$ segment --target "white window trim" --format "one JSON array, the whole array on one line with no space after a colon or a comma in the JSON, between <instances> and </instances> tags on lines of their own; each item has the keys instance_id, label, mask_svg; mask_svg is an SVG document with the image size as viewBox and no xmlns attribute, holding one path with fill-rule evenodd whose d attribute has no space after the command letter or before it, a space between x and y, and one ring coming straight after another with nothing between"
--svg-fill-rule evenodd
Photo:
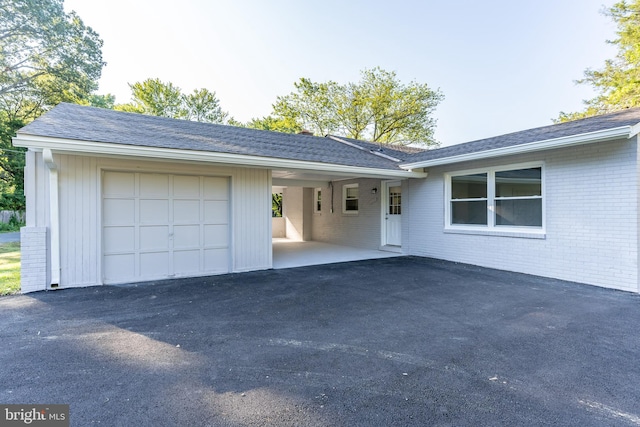
<instances>
[{"instance_id":1,"label":"white window trim","mask_svg":"<svg viewBox=\"0 0 640 427\"><path fill-rule=\"evenodd\" d=\"M359 190L358 193L358 210L351 210L347 211L346 206L347 189L350 188L359 188L359 184L355 183L357 184L346 184L342 186L342 213L348 215L357 215L359 212L359 208L360 202L359 204L360 197Z\"/></svg>"},{"instance_id":2,"label":"white window trim","mask_svg":"<svg viewBox=\"0 0 640 427\"><path fill-rule=\"evenodd\" d=\"M545 166L544 162L528 162L494 167L478 168L445 173L444 176L445 192L444 203L444 226L445 232L454 233L490 235L516 237L522 237L543 238L546 234L546 189ZM542 227L498 225L495 225L495 172L533 168L537 168L541 167L541 189L542 211ZM451 178L456 176L478 174L481 173L487 173L487 225L477 225L451 224Z\"/></svg>"},{"instance_id":3,"label":"white window trim","mask_svg":"<svg viewBox=\"0 0 640 427\"><path fill-rule=\"evenodd\" d=\"M318 194L322 195L322 188L314 188L313 197L313 207L314 205L313 212L316 214L320 214L322 210L322 200L320 200L321 205L319 210L318 207Z\"/></svg>"}]
</instances>

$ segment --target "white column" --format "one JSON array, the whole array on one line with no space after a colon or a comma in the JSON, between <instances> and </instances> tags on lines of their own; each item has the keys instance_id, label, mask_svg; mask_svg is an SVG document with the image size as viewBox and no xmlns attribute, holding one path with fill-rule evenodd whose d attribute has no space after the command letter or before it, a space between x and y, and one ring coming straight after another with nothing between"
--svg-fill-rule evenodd
<instances>
[{"instance_id":1,"label":"white column","mask_svg":"<svg viewBox=\"0 0 640 427\"><path fill-rule=\"evenodd\" d=\"M52 153L50 149L45 149L43 152L43 159L49 170L50 192L49 196L50 200L50 229L51 251L51 285L60 285L60 244L59 221L59 207L58 184L58 168L54 161Z\"/></svg>"}]
</instances>

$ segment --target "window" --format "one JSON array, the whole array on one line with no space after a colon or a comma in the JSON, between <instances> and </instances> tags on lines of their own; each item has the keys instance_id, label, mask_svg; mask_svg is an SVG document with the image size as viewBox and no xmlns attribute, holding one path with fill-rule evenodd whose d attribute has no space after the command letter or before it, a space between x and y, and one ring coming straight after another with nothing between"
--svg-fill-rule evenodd
<instances>
[{"instance_id":1,"label":"window","mask_svg":"<svg viewBox=\"0 0 640 427\"><path fill-rule=\"evenodd\" d=\"M473 171L450 174L446 180L448 200L445 208L447 212L447 228L482 228L492 230L506 230L525 227L529 229L543 227L543 164L534 165L516 165L509 168L496 168L479 171Z\"/></svg>"},{"instance_id":2,"label":"window","mask_svg":"<svg viewBox=\"0 0 640 427\"><path fill-rule=\"evenodd\" d=\"M343 186L343 213L348 214L358 214L358 205L359 191L358 184L349 184Z\"/></svg>"},{"instance_id":3,"label":"window","mask_svg":"<svg viewBox=\"0 0 640 427\"><path fill-rule=\"evenodd\" d=\"M322 201L321 196L322 198L322 192L321 188L315 188L314 191L314 212L317 213L321 213Z\"/></svg>"}]
</instances>

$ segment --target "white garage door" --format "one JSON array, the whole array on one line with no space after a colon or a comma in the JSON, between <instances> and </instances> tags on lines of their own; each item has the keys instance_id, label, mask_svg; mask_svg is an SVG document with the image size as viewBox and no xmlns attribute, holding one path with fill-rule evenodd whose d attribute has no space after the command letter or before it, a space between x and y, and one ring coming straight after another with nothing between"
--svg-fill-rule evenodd
<instances>
[{"instance_id":1,"label":"white garage door","mask_svg":"<svg viewBox=\"0 0 640 427\"><path fill-rule=\"evenodd\" d=\"M229 271L229 178L197 176L105 171L102 178L103 196L102 211L103 235L103 283L120 283L178 277L225 273Z\"/></svg>"}]
</instances>

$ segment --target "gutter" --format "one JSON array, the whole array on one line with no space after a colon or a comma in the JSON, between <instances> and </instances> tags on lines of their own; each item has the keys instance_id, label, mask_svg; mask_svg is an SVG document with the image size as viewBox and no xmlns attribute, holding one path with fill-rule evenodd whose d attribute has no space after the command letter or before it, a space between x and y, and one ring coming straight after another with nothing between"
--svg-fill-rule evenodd
<instances>
[{"instance_id":1,"label":"gutter","mask_svg":"<svg viewBox=\"0 0 640 427\"><path fill-rule=\"evenodd\" d=\"M635 126L626 126L557 138L545 140L488 150L427 160L401 164L400 167L406 170L444 165L463 162L518 154L522 154L537 151L601 142L624 138L631 138L640 132L640 124Z\"/></svg>"},{"instance_id":2,"label":"gutter","mask_svg":"<svg viewBox=\"0 0 640 427\"><path fill-rule=\"evenodd\" d=\"M326 163L266 157L238 154L141 146L46 137L18 133L12 140L14 145L27 148L36 151L47 149L57 152L65 152L76 155L89 154L112 156L137 157L153 158L167 160L178 160L204 162L274 169L297 170L307 170L336 173L356 177L366 175L380 176L396 178L426 178L427 174L403 169L383 169L342 165Z\"/></svg>"}]
</instances>

